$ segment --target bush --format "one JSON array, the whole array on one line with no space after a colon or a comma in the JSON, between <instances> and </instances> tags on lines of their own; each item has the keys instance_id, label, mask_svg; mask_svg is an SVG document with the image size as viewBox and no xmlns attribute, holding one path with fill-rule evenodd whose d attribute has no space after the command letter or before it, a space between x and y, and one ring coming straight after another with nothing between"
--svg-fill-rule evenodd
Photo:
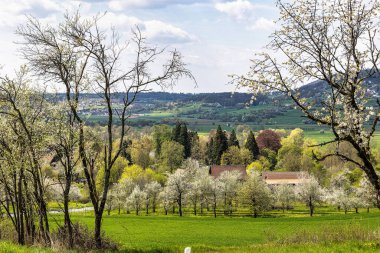
<instances>
[{"instance_id":1,"label":"bush","mask_svg":"<svg viewBox=\"0 0 380 253\"><path fill-rule=\"evenodd\" d=\"M84 252L93 250L97 250L96 246L96 242L93 235L93 231L90 231L87 226L77 223L73 223L73 249L80 250ZM69 237L67 228L63 226L59 226L57 230L52 233L52 239L54 243L53 247L57 250L68 249L68 239ZM102 236L102 251L105 250L116 251L118 248L118 246L105 236L103 231Z\"/></svg>"}]
</instances>

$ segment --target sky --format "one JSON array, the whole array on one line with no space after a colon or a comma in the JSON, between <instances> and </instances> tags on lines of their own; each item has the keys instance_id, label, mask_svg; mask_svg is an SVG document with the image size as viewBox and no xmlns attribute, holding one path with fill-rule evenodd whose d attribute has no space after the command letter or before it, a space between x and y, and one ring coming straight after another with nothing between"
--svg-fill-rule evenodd
<instances>
[{"instance_id":1,"label":"sky","mask_svg":"<svg viewBox=\"0 0 380 253\"><path fill-rule=\"evenodd\" d=\"M230 74L245 74L249 69L250 60L255 52L260 51L269 41L269 37L275 28L275 21L279 15L273 0L114 0L14 0L0 0L0 64L2 68L1 72L11 75L23 62L18 51L19 46L14 42L21 41L15 34L16 27L24 23L27 15L31 15L38 18L43 22L54 24L58 23L66 11L72 12L78 10L84 16L92 16L107 11L101 22L110 27L114 26L118 32L127 38L133 26L138 25L150 44L160 47L165 47L169 50L176 49L182 53L185 62L197 81L197 88L191 80L182 80L174 87L167 91L191 93L232 91L236 88L228 84Z\"/></svg>"}]
</instances>

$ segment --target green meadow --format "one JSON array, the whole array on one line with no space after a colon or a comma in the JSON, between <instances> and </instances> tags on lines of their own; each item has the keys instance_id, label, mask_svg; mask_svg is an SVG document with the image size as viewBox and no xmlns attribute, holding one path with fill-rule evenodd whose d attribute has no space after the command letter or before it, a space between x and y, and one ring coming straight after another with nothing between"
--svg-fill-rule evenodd
<instances>
[{"instance_id":1,"label":"green meadow","mask_svg":"<svg viewBox=\"0 0 380 253\"><path fill-rule=\"evenodd\" d=\"M204 216L193 216L189 209L183 218L170 214L166 216L162 214L142 214L138 216L131 214L118 214L114 212L109 215L105 214L103 221L103 228L107 236L119 245L120 252L150 253L157 252L183 252L184 248L190 246L193 253L218 252L224 253L231 252L235 253L252 252L368 252L380 252L380 211L372 208L368 214L366 209L360 209L358 213L350 212L345 214L330 207L318 207L315 217L308 217L307 210L300 205L294 209L283 213L279 211L271 211L258 218L237 215L232 217L221 215L214 219L209 213ZM0 252L54 252L48 249L19 247L9 243L0 242ZM74 221L86 224L91 230L93 227L93 214L88 212L71 214ZM59 215L51 215L51 223L53 227L62 222L63 217Z\"/></svg>"}]
</instances>

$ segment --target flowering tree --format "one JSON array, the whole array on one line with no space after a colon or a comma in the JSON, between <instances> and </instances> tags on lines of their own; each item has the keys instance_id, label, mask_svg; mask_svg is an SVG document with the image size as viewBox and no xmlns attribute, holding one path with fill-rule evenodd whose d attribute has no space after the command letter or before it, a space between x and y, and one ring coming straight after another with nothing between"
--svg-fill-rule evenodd
<instances>
[{"instance_id":1,"label":"flowering tree","mask_svg":"<svg viewBox=\"0 0 380 253\"><path fill-rule=\"evenodd\" d=\"M341 0L335 1L301 0L288 2L278 0L277 5L280 11L280 17L278 21L278 28L271 36L271 41L265 52L257 54L253 60L250 70L245 76L233 76L233 82L241 86L251 88L254 96L263 93L276 91L286 94L309 119L319 124L331 127L334 136L333 140L321 144L336 143L347 142L356 150L358 158L354 158L338 151L332 152L323 156L315 157L318 161L333 156L337 156L346 161L353 163L364 171L377 192L377 205L380 206L380 187L379 176L375 173L374 164L371 158L370 142L376 129L380 117L379 108L380 103L371 101L363 82L368 78L380 73L378 66L380 61L378 43L379 36L376 31L379 23L380 2L373 0ZM298 85L315 80L322 81L327 88L326 93L321 102L316 103L300 96Z\"/></svg>"},{"instance_id":2,"label":"flowering tree","mask_svg":"<svg viewBox=\"0 0 380 253\"><path fill-rule=\"evenodd\" d=\"M298 197L300 201L304 202L309 209L310 216L313 216L315 208L315 206L323 201L324 192L322 188L314 177L308 177L310 178L305 178L301 181L303 182L297 186L296 190L296 194Z\"/></svg>"},{"instance_id":3,"label":"flowering tree","mask_svg":"<svg viewBox=\"0 0 380 253\"><path fill-rule=\"evenodd\" d=\"M169 174L167 183L167 187L172 191L175 197L174 198L178 205L179 209L179 215L182 216L183 214L182 209L184 202L185 196L188 192L189 188L190 188L189 175L184 169L177 169L173 174Z\"/></svg>"},{"instance_id":4,"label":"flowering tree","mask_svg":"<svg viewBox=\"0 0 380 253\"><path fill-rule=\"evenodd\" d=\"M240 196L243 203L248 204L251 208L253 217L256 218L258 214L269 209L272 199L271 192L269 188L258 173L251 173L246 180L243 185L240 191Z\"/></svg>"},{"instance_id":5,"label":"flowering tree","mask_svg":"<svg viewBox=\"0 0 380 253\"><path fill-rule=\"evenodd\" d=\"M169 187L164 187L160 193L159 192L159 196L160 202L161 204L164 209L165 213L165 215L167 215L170 208L173 207L174 203L174 197L173 193Z\"/></svg>"},{"instance_id":6,"label":"flowering tree","mask_svg":"<svg viewBox=\"0 0 380 253\"><path fill-rule=\"evenodd\" d=\"M152 206L152 210L154 214L155 213L157 204L157 201L159 193L160 192L162 187L161 186L157 181L153 181L145 185L144 191L146 194L146 212L148 215L149 210L148 210L150 205Z\"/></svg>"},{"instance_id":7,"label":"flowering tree","mask_svg":"<svg viewBox=\"0 0 380 253\"><path fill-rule=\"evenodd\" d=\"M242 174L238 171L224 171L226 172L222 172L218 179L219 179L220 185L220 192L223 197L224 203L224 213L227 214L232 214L232 205L233 201L236 197L239 189L240 183L241 178L242 180Z\"/></svg>"},{"instance_id":8,"label":"flowering tree","mask_svg":"<svg viewBox=\"0 0 380 253\"><path fill-rule=\"evenodd\" d=\"M285 208L287 211L291 205L292 201L293 203L295 199L295 196L294 187L290 185L283 184L278 186L274 189L274 193L276 202L277 205L281 206L282 211L285 212Z\"/></svg>"},{"instance_id":9,"label":"flowering tree","mask_svg":"<svg viewBox=\"0 0 380 253\"><path fill-rule=\"evenodd\" d=\"M134 190L132 192L129 196L127 200L134 208L137 216L138 214L139 216L139 211L140 211L146 198L146 194L145 192L141 190L139 186L135 186Z\"/></svg>"}]
</instances>

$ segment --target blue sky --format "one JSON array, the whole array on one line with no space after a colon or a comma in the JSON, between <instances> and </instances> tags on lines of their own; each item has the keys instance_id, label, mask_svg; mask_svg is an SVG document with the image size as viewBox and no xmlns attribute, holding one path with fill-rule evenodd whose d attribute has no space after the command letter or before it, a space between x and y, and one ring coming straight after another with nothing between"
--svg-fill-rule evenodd
<instances>
[{"instance_id":1,"label":"blue sky","mask_svg":"<svg viewBox=\"0 0 380 253\"><path fill-rule=\"evenodd\" d=\"M17 52L17 46L13 42L19 39L13 34L16 27L24 22L26 14L30 14L42 19L44 22L57 23L65 10L74 11L80 6L81 15L92 16L99 12L107 11L107 15L102 20L108 26L113 25L122 34L127 35L132 27L137 24L141 27L144 34L152 44L178 49L183 55L186 63L198 82L198 87L194 89L194 84L187 80L183 80L170 91L181 92L210 92L233 91L234 87L227 85L229 79L228 75L233 73L240 74L247 72L249 65L249 60L255 51L262 49L269 40L268 36L273 32L275 26L273 22L277 17L278 13L274 1L250 0L113 0L84 0L80 1L60 0L15 0L10 2L1 0L5 3L0 6L0 31L1 35L0 48L0 63L3 67L3 73L10 73L22 63Z\"/></svg>"}]
</instances>

